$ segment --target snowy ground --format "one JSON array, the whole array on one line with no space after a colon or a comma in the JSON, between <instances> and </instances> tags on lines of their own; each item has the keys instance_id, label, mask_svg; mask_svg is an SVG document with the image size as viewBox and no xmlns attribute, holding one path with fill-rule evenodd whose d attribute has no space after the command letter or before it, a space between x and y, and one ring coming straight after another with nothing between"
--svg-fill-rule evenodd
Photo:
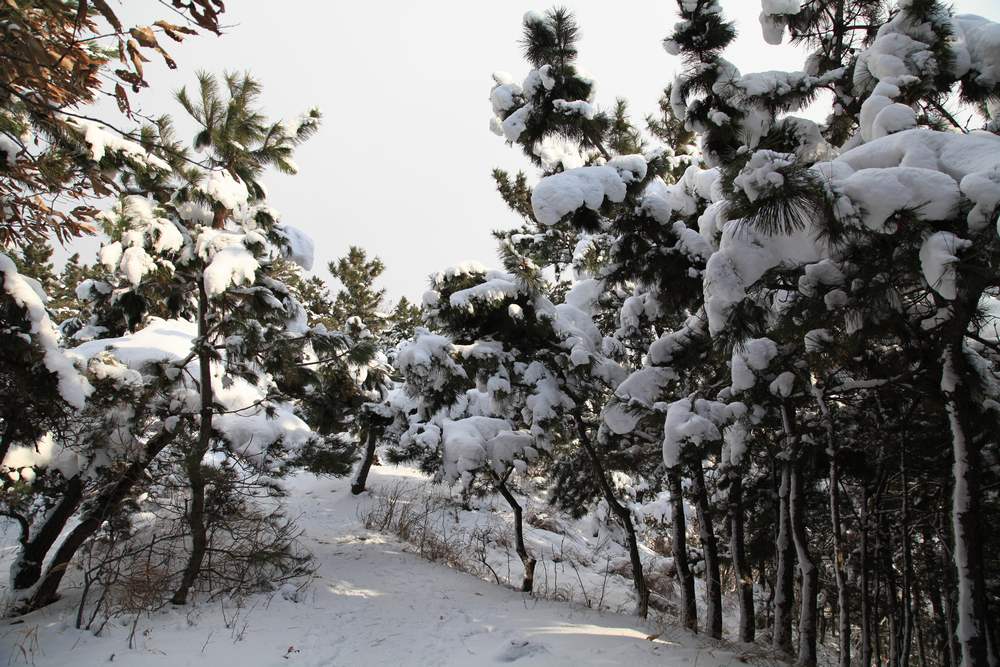
<instances>
[{"instance_id":1,"label":"snowy ground","mask_svg":"<svg viewBox=\"0 0 1000 667\"><path fill-rule=\"evenodd\" d=\"M101 637L74 628L74 592L48 609L0 626L0 664L93 665L111 662L124 665L238 665L242 667L273 665L477 665L506 662L521 665L697 665L701 667L739 664L747 659L674 627L645 623L632 616L591 610L579 604L536 599L421 558L392 537L365 530L359 518L371 497L356 498L348 492L348 480L327 480L304 475L293 481L289 507L307 533L303 539L316 558L316 578L295 602L280 593L254 596L240 606L231 601L196 604L192 607L166 610L139 621L134 650L126 643L132 619L106 629ZM412 471L388 466L374 468L370 486L383 489L398 483L420 484ZM14 550L7 546L0 555L7 562Z\"/></svg>"}]
</instances>

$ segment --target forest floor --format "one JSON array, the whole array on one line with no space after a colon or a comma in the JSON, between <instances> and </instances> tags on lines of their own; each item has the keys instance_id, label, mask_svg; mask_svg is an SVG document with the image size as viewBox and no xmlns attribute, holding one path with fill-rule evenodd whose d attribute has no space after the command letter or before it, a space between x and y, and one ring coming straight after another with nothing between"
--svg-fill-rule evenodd
<instances>
[{"instance_id":1,"label":"forest floor","mask_svg":"<svg viewBox=\"0 0 1000 667\"><path fill-rule=\"evenodd\" d=\"M187 607L166 609L139 617L132 634L134 616L112 620L99 637L74 627L78 591L68 590L63 600L39 612L0 625L0 665L170 665L270 666L423 665L446 666L512 663L519 665L602 665L711 667L744 664L748 659L737 647L710 642L673 626L607 610L599 611L577 602L528 596L510 587L467 574L414 553L417 547L394 536L365 529L371 522L371 506L395 490L427 486L426 480L410 469L382 466L373 469L367 493L352 497L348 479L325 479L303 474L290 480L289 511L304 531L302 542L315 555L315 577L297 591L287 586L274 592L257 594L241 600L196 601ZM561 587L547 579L557 576L554 556L545 572L546 586L557 598ZM14 549L7 534L0 556L0 568L12 557ZM600 575L603 600L609 577L606 566ZM615 575L614 590L627 586L627 579ZM585 592L585 580L577 572L581 592ZM493 568L499 568L497 553L492 553ZM506 578L511 577L508 553Z\"/></svg>"}]
</instances>

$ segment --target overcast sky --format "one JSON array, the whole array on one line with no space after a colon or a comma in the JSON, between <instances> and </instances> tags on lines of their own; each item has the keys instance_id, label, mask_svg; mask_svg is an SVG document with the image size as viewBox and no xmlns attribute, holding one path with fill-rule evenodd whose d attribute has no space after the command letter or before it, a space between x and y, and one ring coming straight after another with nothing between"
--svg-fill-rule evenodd
<instances>
[{"instance_id":1,"label":"overcast sky","mask_svg":"<svg viewBox=\"0 0 1000 667\"><path fill-rule=\"evenodd\" d=\"M495 264L495 245L489 231L518 224L496 194L490 174L494 166L514 170L528 167L525 158L489 131L491 73L503 69L519 80L528 72L518 45L524 11L548 9L546 3L449 0L360 2L287 0L279 4L254 0L228 1L224 22L230 26L222 38L201 35L171 49L179 68L171 72L158 63L146 67L152 87L140 96L137 106L150 113L178 112L169 93L194 80L193 70L248 69L263 82L265 110L273 117L291 116L317 105L325 115L323 127L295 156L301 172L293 177L276 174L266 180L272 204L287 222L307 231L316 241L316 272L328 279L325 264L356 244L381 257L387 266L383 282L391 297L420 297L430 274L466 259ZM608 106L619 96L628 99L635 119L655 110L658 97L680 66L660 45L676 20L675 3L668 0L562 0L576 14L582 30L579 64L596 78L599 105ZM736 20L741 36L726 54L743 72L802 69L803 55L787 46L767 46L760 37L757 0L721 0L727 15ZM1000 21L998 0L955 0L958 12L975 13ZM77 243L74 249L84 250L97 244ZM163 5L150 3L163 18Z\"/></svg>"}]
</instances>

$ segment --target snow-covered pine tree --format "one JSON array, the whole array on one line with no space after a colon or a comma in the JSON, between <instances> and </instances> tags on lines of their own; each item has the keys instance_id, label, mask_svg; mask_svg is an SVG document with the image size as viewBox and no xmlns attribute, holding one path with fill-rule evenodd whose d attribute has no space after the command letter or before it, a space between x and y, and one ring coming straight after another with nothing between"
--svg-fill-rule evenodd
<instances>
[{"instance_id":1,"label":"snow-covered pine tree","mask_svg":"<svg viewBox=\"0 0 1000 667\"><path fill-rule=\"evenodd\" d=\"M314 110L294 121L268 122L258 110L259 84L248 76L227 75L222 83L208 75L201 75L196 100L182 90L177 99L200 127L194 145L202 150L202 160L194 164L177 143L169 154L174 169L166 179L148 185L153 198L135 194L123 198L103 219L111 241L100 252L107 274L82 284L80 292L90 300L88 319L75 338L139 335L158 322L158 315L190 332L190 349L177 363L184 370L172 378L183 386L190 381L197 404L196 431L183 439L183 468L190 484L187 518L192 538L190 557L173 599L182 605L199 573L208 544L208 521L227 501L216 493L222 478L255 477L262 481L288 467L296 456L324 472L344 474L351 453L333 430L316 418L318 436L295 415L290 400L319 395L331 401L328 410L336 413L357 391L356 373L339 373L351 382L329 382L328 369L363 363L373 353L362 329L350 334L307 325L307 314L290 287L280 280L282 258L310 267L312 244L301 232L279 222L276 213L266 205L260 178L266 166L294 172L291 155L295 146L314 132L320 116ZM161 145L171 137L169 125L161 122L156 131ZM277 488L266 483L263 492Z\"/></svg>"},{"instance_id":2,"label":"snow-covered pine tree","mask_svg":"<svg viewBox=\"0 0 1000 667\"><path fill-rule=\"evenodd\" d=\"M329 315L334 328L341 328L346 325L348 319L354 317L359 318L374 335L379 335L386 325L387 314L383 311L386 295L386 289L375 287L376 282L386 268L379 257L368 258L367 251L357 246L351 246L346 255L328 264L329 273L340 285L333 301Z\"/></svg>"},{"instance_id":3,"label":"snow-covered pine tree","mask_svg":"<svg viewBox=\"0 0 1000 667\"><path fill-rule=\"evenodd\" d=\"M688 106L682 96L677 107L725 163L726 216L718 249L708 263L705 288L709 328L715 338L754 331L774 339L793 368L806 369L804 353L821 351L848 362L812 386L813 406L793 387L810 385L799 378L780 406L785 437L790 444L809 442L812 431L832 443L840 416L830 414L827 396L860 393L876 400L864 407L878 414L886 400L907 402L908 382L921 382L938 399L920 408L950 423L955 457L952 510L958 586L957 631L965 664L988 664L995 649L980 560L982 533L967 511L981 500L969 462L981 455L967 437L977 429L974 405L990 404L982 373L963 381L983 393L959 406L963 373L952 371L974 357L978 368L989 368L974 311L990 291L989 282L961 276L963 248L977 247L974 275L988 274L994 238L983 222L997 211L991 181L990 138L942 131L950 116L943 104L956 84L976 103L977 85L995 86L988 73L997 56L984 46L982 18L953 16L936 2L901 2L883 17L860 3L833 3L838 14L862 17L874 24L874 39L856 52L845 46L843 30L834 40L825 40L823 22L813 8L765 3L765 30L787 24L798 38L832 51L813 56L805 74L740 75L731 67L714 67L726 77L704 78L713 58L696 42L686 46L700 64L683 77L707 94ZM909 489L904 483L901 493L903 594L889 605L893 629L886 643L892 660L906 658L912 639L914 598ZM824 81L856 101L853 112L837 102L825 135L843 146L825 147L814 127L774 115L795 109ZM814 567L803 529L808 502L796 463L788 479L790 527L803 575ZM909 361L900 377L864 363L870 356L853 351L855 336L882 346L881 362L898 354ZM815 663L815 612L809 594L801 605L799 663ZM883 650L865 585L862 595L864 661ZM848 661L849 623L839 544L833 557L840 601L842 661ZM744 127L740 141L728 150L720 139L734 135L723 127L732 116L722 105L733 106ZM839 532L839 496L831 490L830 512L834 536ZM830 313L844 313L845 329L839 338L830 327ZM919 458L904 449L893 455L910 471ZM681 32L712 35L712 30L690 29L700 17L686 16ZM716 6L701 19L707 26L720 19ZM826 454L836 464L838 447L828 444ZM868 553L861 553L863 580L870 563ZM963 306L960 284L971 289ZM670 45L685 52L676 34ZM811 21L821 36L808 35Z\"/></svg>"}]
</instances>

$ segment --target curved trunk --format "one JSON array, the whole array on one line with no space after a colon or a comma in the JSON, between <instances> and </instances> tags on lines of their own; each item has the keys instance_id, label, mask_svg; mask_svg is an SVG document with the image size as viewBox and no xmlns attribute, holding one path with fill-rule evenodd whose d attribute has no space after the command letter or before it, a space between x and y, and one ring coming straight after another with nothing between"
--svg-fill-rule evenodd
<instances>
[{"instance_id":1,"label":"curved trunk","mask_svg":"<svg viewBox=\"0 0 1000 667\"><path fill-rule=\"evenodd\" d=\"M506 485L505 478L497 478L497 488L512 509L514 514L515 548L522 562L524 571L521 588L521 592L532 592L534 573L536 565L536 561L527 550L523 537L523 527L522 508Z\"/></svg>"},{"instance_id":2,"label":"curved trunk","mask_svg":"<svg viewBox=\"0 0 1000 667\"><path fill-rule=\"evenodd\" d=\"M145 446L143 456L129 465L115 483L105 488L91 504L80 522L61 543L23 611L35 610L56 600L59 586L70 562L82 544L97 531L105 520L114 514L155 457L176 438L176 431L163 431L150 439Z\"/></svg>"},{"instance_id":3,"label":"curved trunk","mask_svg":"<svg viewBox=\"0 0 1000 667\"><path fill-rule=\"evenodd\" d=\"M681 590L681 599L680 620L683 626L692 631L697 633L697 607L695 593L694 579L688 561L686 538L686 521L684 512L681 476L678 468L668 469L668 480L670 487L672 513L672 555L674 560L676 576Z\"/></svg>"},{"instance_id":4,"label":"curved trunk","mask_svg":"<svg viewBox=\"0 0 1000 667\"><path fill-rule=\"evenodd\" d=\"M696 499L700 536L704 553L706 569L706 616L705 631L711 638L720 639L722 635L722 607L721 580L717 541L714 531L714 525L702 465L698 462L692 466L693 492Z\"/></svg>"},{"instance_id":5,"label":"curved trunk","mask_svg":"<svg viewBox=\"0 0 1000 667\"><path fill-rule=\"evenodd\" d=\"M738 474L732 476L728 496L728 505L730 529L730 548L740 610L738 636L740 642L753 642L755 638L755 614L752 575L746 560L745 546L742 478Z\"/></svg>"},{"instance_id":6,"label":"curved trunk","mask_svg":"<svg viewBox=\"0 0 1000 667\"><path fill-rule=\"evenodd\" d=\"M214 396L211 373L211 348L208 338L208 298L203 279L199 279L198 346L200 396L201 403L199 433L197 443L185 460L191 495L188 511L188 522L192 537L191 551L179 586L171 600L172 604L185 605L189 591L198 577L207 548L207 529L205 521L205 480L201 463L211 447L212 428L214 411Z\"/></svg>"},{"instance_id":7,"label":"curved trunk","mask_svg":"<svg viewBox=\"0 0 1000 667\"><path fill-rule=\"evenodd\" d=\"M800 445L791 408L785 402L781 407L783 425L787 444L786 454L790 470L789 517L792 536L801 579L799 630L799 642L797 664L803 667L815 667L817 659L816 647L817 639L817 621L818 571L809 551L808 538L805 528L805 503L800 452Z\"/></svg>"},{"instance_id":8,"label":"curved trunk","mask_svg":"<svg viewBox=\"0 0 1000 667\"><path fill-rule=\"evenodd\" d=\"M377 438L375 433L375 429L369 427L366 439L366 448L364 456L355 478L351 486L351 493L354 495L359 495L365 490L368 476L375 457Z\"/></svg>"},{"instance_id":9,"label":"curved trunk","mask_svg":"<svg viewBox=\"0 0 1000 667\"><path fill-rule=\"evenodd\" d=\"M41 576L44 559L82 501L84 484L81 477L77 475L68 480L58 503L47 514L38 529L31 534L24 535L19 554L11 567L11 582L15 593L29 589L37 583Z\"/></svg>"},{"instance_id":10,"label":"curved trunk","mask_svg":"<svg viewBox=\"0 0 1000 667\"><path fill-rule=\"evenodd\" d=\"M637 612L640 617L646 618L648 614L648 599L649 595L643 571L636 534L630 511L619 503L609 482L602 463L589 438L586 425L578 411L573 417L581 444L586 451L591 462L593 474L611 510L626 532L632 570L633 581L638 599L637 604Z\"/></svg>"}]
</instances>

